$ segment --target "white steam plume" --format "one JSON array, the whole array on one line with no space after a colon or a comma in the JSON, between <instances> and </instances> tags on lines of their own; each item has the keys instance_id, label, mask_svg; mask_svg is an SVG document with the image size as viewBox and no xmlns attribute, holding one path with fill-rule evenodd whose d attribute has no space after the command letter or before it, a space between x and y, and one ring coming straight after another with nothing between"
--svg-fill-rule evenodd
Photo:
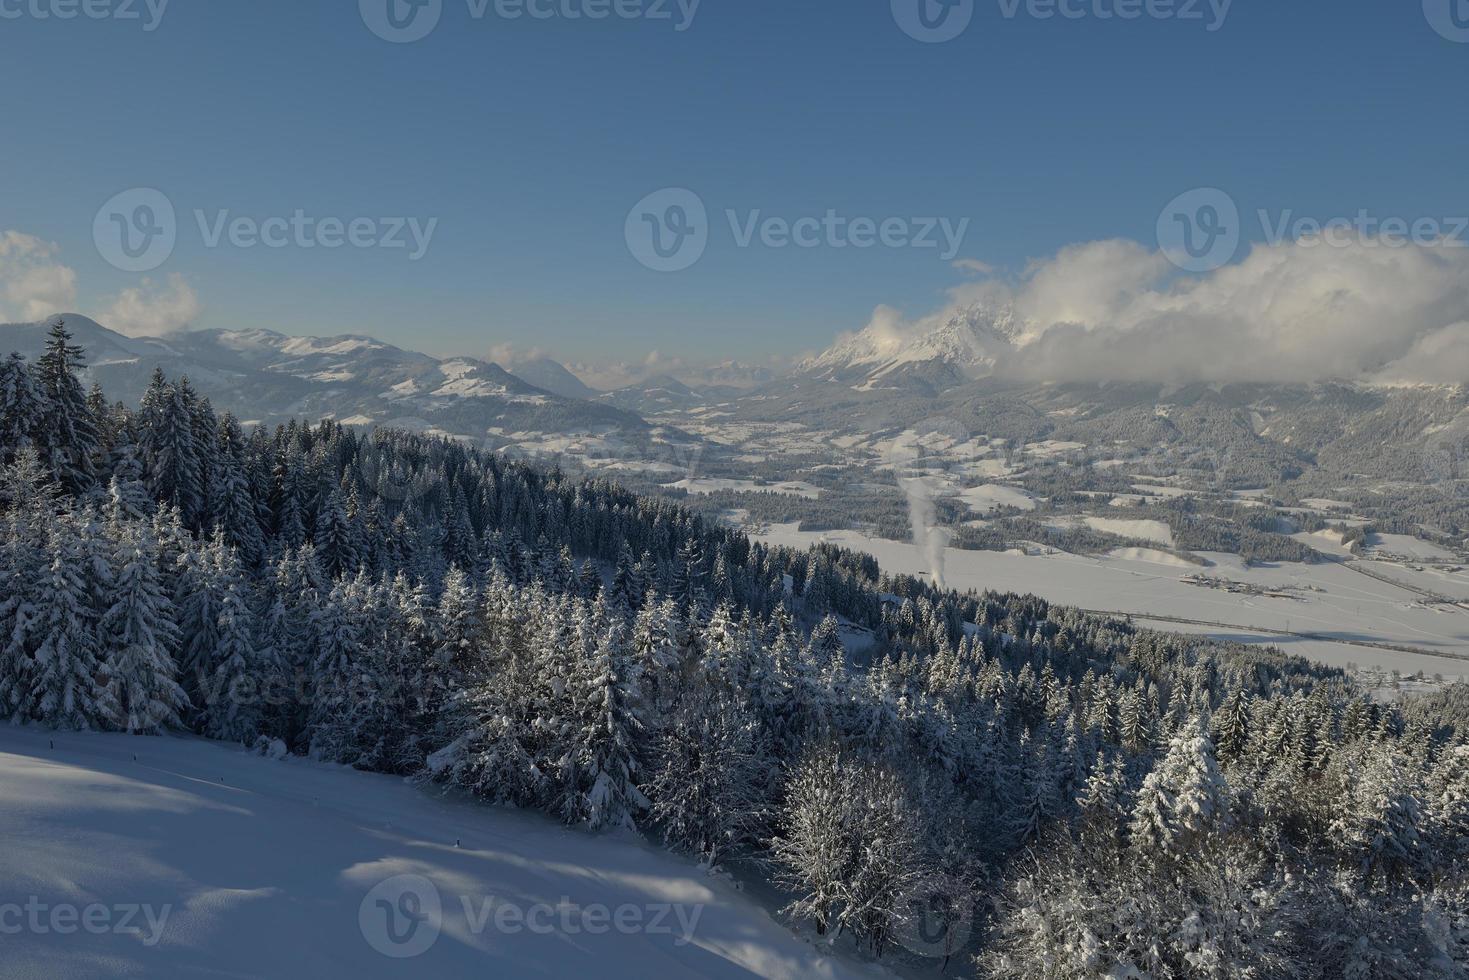
<instances>
[{"instance_id":1,"label":"white steam plume","mask_svg":"<svg viewBox=\"0 0 1469 980\"><path fill-rule=\"evenodd\" d=\"M948 533L938 525L935 499L939 495L937 481L928 474L913 476L908 472L921 456L918 433L909 429L893 440L889 447L888 461L894 468L899 486L904 492L907 502L914 544L926 558L934 584L940 590L946 587L945 568Z\"/></svg>"}]
</instances>

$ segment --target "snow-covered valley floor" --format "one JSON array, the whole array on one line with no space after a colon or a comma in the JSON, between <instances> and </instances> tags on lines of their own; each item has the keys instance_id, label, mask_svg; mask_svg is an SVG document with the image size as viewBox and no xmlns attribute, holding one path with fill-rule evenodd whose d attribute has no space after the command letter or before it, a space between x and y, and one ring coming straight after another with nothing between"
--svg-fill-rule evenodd
<instances>
[{"instance_id":1,"label":"snow-covered valley floor","mask_svg":"<svg viewBox=\"0 0 1469 980\"><path fill-rule=\"evenodd\" d=\"M1182 618L1220 626L1197 626L1161 620L1139 624L1166 631L1198 633L1238 642L1278 646L1287 652L1335 666L1361 665L1456 678L1469 676L1469 629L1469 608L1424 604L1420 594L1336 563L1278 563L1249 567L1236 556L1205 552L1210 567L1195 566L1161 552L1126 548L1110 555L1084 556L1062 553L1039 555L946 549L946 553L946 584L952 588L1035 594L1052 602L1100 611ZM803 549L822 541L874 555L887 572L922 575L930 571L927 555L911 544L876 538L854 531L802 532L793 524L774 524L752 535L761 541ZM1357 563L1399 582L1452 596L1469 587L1469 574L1431 575L1376 562ZM1200 574L1291 592L1289 597L1241 595L1190 584L1183 579ZM1376 649L1360 643L1387 643L1440 654L1435 657L1401 650ZM1267 631L1308 634L1311 638L1278 635Z\"/></svg>"},{"instance_id":2,"label":"snow-covered valley floor","mask_svg":"<svg viewBox=\"0 0 1469 980\"><path fill-rule=\"evenodd\" d=\"M273 760L198 739L51 732L0 725L0 975L7 978L176 977L590 977L831 978L883 976L878 970L826 955L799 939L730 883L643 842L595 836L563 828L540 816L445 799L393 778L295 759Z\"/></svg>"}]
</instances>

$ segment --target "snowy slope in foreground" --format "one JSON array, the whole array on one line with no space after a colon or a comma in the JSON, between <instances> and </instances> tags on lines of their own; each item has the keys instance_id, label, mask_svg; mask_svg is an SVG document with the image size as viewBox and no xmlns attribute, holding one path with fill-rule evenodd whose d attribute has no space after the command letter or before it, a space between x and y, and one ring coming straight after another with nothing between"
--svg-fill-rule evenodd
<instances>
[{"instance_id":1,"label":"snowy slope in foreground","mask_svg":"<svg viewBox=\"0 0 1469 980\"><path fill-rule=\"evenodd\" d=\"M7 977L454 977L880 977L806 946L730 885L648 845L573 832L539 817L437 798L396 779L295 760L273 761L201 740L46 732L0 725L0 975ZM431 881L442 904L442 916L411 923L431 910L427 889L405 894L400 881L374 887L401 874ZM434 921L443 928L421 955L395 959L375 950L373 942L401 953L430 938ZM388 937L389 911L403 944Z\"/></svg>"}]
</instances>

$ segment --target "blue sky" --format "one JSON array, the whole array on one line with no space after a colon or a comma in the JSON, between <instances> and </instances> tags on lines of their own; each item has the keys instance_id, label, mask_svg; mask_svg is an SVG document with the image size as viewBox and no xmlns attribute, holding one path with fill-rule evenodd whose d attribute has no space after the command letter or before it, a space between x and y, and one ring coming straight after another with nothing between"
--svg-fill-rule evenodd
<instances>
[{"instance_id":1,"label":"blue sky","mask_svg":"<svg viewBox=\"0 0 1469 980\"><path fill-rule=\"evenodd\" d=\"M788 354L825 346L838 331L860 328L882 303L916 315L934 309L964 276L930 248L739 247L723 212L793 220L834 211L846 218L967 218L961 256L1013 273L1071 243L1123 237L1155 246L1158 211L1177 194L1202 185L1227 189L1248 215L1261 208L1322 216L1464 214L1469 153L1469 46L1437 34L1418 1L1234 0L1223 23L1202 3L1203 20L1097 18L1114 0L1083 0L1080 20L1004 15L1009 0L976 0L969 28L947 43L921 44L899 29L889 0L703 0L686 31L671 20L473 19L466 0L445 0L438 27L417 43L390 44L370 32L353 0L170 1L154 31L138 20L36 17L62 0L0 0L0 43L8 83L0 97L0 226L57 244L55 260L75 271L76 306L97 314L144 277L109 266L93 244L93 218L106 199L133 186L161 189L178 211L178 245L149 283L185 282L204 306L198 325L322 334L360 332L433 353L483 354L499 344L544 348L563 358L639 357L650 349L690 359ZM211 215L438 219L427 252L415 262L401 249L207 248L194 210ZM659 274L637 263L623 238L629 208L664 187L693 189L710 211L709 248L689 270Z\"/></svg>"}]
</instances>

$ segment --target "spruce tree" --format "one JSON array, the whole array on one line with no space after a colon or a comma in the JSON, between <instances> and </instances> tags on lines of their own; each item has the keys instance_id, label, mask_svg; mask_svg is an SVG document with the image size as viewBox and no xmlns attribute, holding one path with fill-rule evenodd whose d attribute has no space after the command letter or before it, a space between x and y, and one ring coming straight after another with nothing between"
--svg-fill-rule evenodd
<instances>
[{"instance_id":1,"label":"spruce tree","mask_svg":"<svg viewBox=\"0 0 1469 980\"><path fill-rule=\"evenodd\" d=\"M90 596L76 540L62 540L51 563L36 613L34 665L28 687L21 698L20 715L56 728L85 729L104 727L108 719L98 704L104 693L97 684L102 665L97 637L97 615Z\"/></svg>"},{"instance_id":2,"label":"spruce tree","mask_svg":"<svg viewBox=\"0 0 1469 980\"><path fill-rule=\"evenodd\" d=\"M112 603L100 619L99 631L103 644L103 673L112 726L130 733L149 733L182 726L180 715L186 706L185 695L176 680L177 669L170 652L179 643L172 602L164 595L154 560L155 543L141 532L135 532L120 545Z\"/></svg>"},{"instance_id":3,"label":"spruce tree","mask_svg":"<svg viewBox=\"0 0 1469 980\"><path fill-rule=\"evenodd\" d=\"M63 318L57 317L50 325L45 351L36 364L36 377L44 397L44 414L41 428L46 462L58 481L73 493L84 493L93 483L96 458L100 449L97 426L76 372L86 366L83 349L73 345Z\"/></svg>"},{"instance_id":4,"label":"spruce tree","mask_svg":"<svg viewBox=\"0 0 1469 980\"><path fill-rule=\"evenodd\" d=\"M216 555L215 586L218 604L216 647L208 665L208 678L205 686L211 700L203 708L202 729L207 736L221 740L248 743L263 733L268 720L268 707L264 702L264 693L272 688L280 670L272 650L257 647L258 629L245 576L237 552L220 543Z\"/></svg>"},{"instance_id":5,"label":"spruce tree","mask_svg":"<svg viewBox=\"0 0 1469 980\"><path fill-rule=\"evenodd\" d=\"M259 523L259 513L246 467L244 436L237 420L228 412L218 423L218 450L209 500L212 510L212 525L222 534L225 544L238 550L246 566L254 568L263 556L264 546Z\"/></svg>"},{"instance_id":6,"label":"spruce tree","mask_svg":"<svg viewBox=\"0 0 1469 980\"><path fill-rule=\"evenodd\" d=\"M634 750L641 735L642 723L624 685L626 655L621 625L608 628L583 655L570 682L572 738L562 763L565 796L561 805L562 816L570 823L585 823L590 829L635 827L638 816L647 809L650 803L636 784L638 765Z\"/></svg>"},{"instance_id":7,"label":"spruce tree","mask_svg":"<svg viewBox=\"0 0 1469 980\"><path fill-rule=\"evenodd\" d=\"M1252 714L1252 700L1244 690L1235 690L1228 695L1213 717L1214 737L1220 760L1227 764L1233 764L1242 758L1250 741Z\"/></svg>"},{"instance_id":8,"label":"spruce tree","mask_svg":"<svg viewBox=\"0 0 1469 980\"><path fill-rule=\"evenodd\" d=\"M159 370L144 397L141 440L145 468L154 497L160 504L177 508L184 526L198 531L204 498L204 486L194 425L194 409L187 392L166 382Z\"/></svg>"},{"instance_id":9,"label":"spruce tree","mask_svg":"<svg viewBox=\"0 0 1469 980\"><path fill-rule=\"evenodd\" d=\"M29 446L39 437L47 414L47 406L31 367L19 353L15 352L0 362L0 465L9 464L20 450Z\"/></svg>"},{"instance_id":10,"label":"spruce tree","mask_svg":"<svg viewBox=\"0 0 1469 980\"><path fill-rule=\"evenodd\" d=\"M1134 804L1129 831L1132 847L1147 859L1176 861L1185 859L1193 845L1227 818L1228 788L1217 767L1213 744L1195 721L1188 724L1171 742L1167 755L1146 778Z\"/></svg>"},{"instance_id":11,"label":"spruce tree","mask_svg":"<svg viewBox=\"0 0 1469 980\"><path fill-rule=\"evenodd\" d=\"M353 573L356 569L358 556L353 533L348 521L345 502L339 489L334 489L324 500L315 520L312 540L323 572L330 578L336 578Z\"/></svg>"}]
</instances>

